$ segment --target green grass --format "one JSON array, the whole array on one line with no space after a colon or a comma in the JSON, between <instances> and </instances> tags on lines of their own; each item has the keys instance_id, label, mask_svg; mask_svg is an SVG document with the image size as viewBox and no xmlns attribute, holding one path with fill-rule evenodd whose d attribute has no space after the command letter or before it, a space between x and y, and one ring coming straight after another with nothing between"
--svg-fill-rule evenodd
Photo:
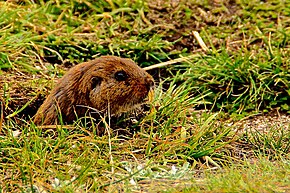
<instances>
[{"instance_id":1,"label":"green grass","mask_svg":"<svg viewBox=\"0 0 290 193\"><path fill-rule=\"evenodd\" d=\"M198 180L192 182L196 185L194 187L185 189L181 192L285 192L289 191L289 176L286 174L289 173L289 161L281 161L274 163L268 161L263 159L259 159L259 161L253 163L247 162L242 166L237 166L226 168L225 170L216 172L205 172L206 180L201 180L201 182Z\"/></svg>"},{"instance_id":2,"label":"green grass","mask_svg":"<svg viewBox=\"0 0 290 193\"><path fill-rule=\"evenodd\" d=\"M249 144L253 145L254 149L258 154L269 155L271 155L269 157L273 159L288 157L289 159L290 145L290 141L289 143L290 136L289 129L285 129L284 127L272 127L274 128L270 128L267 134L257 131L249 131L245 134L245 138L243 140L247 141Z\"/></svg>"},{"instance_id":3,"label":"green grass","mask_svg":"<svg viewBox=\"0 0 290 193\"><path fill-rule=\"evenodd\" d=\"M267 110L278 106L285 111L289 111L289 85L290 75L289 62L285 56L283 57L281 52L278 51L275 58L270 58L264 55L265 53L255 55L254 57L249 53L238 53L233 56L231 56L223 50L221 53L218 53L213 56L207 56L187 64L183 64L180 68L186 68L185 72L180 77L181 81L186 81L189 86L194 86L199 88L197 94L210 90L212 94L208 95L205 100L215 104L213 108L223 109L228 111L241 113L243 111L258 111L261 109Z\"/></svg>"},{"instance_id":4,"label":"green grass","mask_svg":"<svg viewBox=\"0 0 290 193\"><path fill-rule=\"evenodd\" d=\"M235 125L241 121L258 113L278 112L289 117L290 86L289 41L289 33L290 5L288 1L237 1L214 3L210 1L180 1L179 4L169 0L157 1L104 0L96 1L64 1L60 0L36 1L18 1L0 2L0 187L1 192L97 192L225 192L289 192L289 135L289 123L267 126L266 132L253 125L245 131ZM116 124L113 120L110 130L102 136L98 136L98 121L87 124L78 119L72 126L60 126L49 129L41 129L29 121L54 84L55 79L59 78L73 65L103 55L114 55L131 58L143 67L183 56L188 56L193 53L201 55L181 63L149 71L155 77L156 85L154 100L142 118L132 121L129 115L123 115ZM197 30L210 50L204 54L191 32Z\"/></svg>"}]
</instances>

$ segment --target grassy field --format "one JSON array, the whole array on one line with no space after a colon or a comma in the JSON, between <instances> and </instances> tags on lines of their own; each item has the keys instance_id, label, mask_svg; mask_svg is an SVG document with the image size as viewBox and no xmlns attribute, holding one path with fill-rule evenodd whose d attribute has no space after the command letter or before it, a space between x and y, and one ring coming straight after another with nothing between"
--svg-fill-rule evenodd
<instances>
[{"instance_id":1,"label":"grassy field","mask_svg":"<svg viewBox=\"0 0 290 193\"><path fill-rule=\"evenodd\" d=\"M0 1L0 192L183 192L290 192L290 43L290 1L273 0L265 1L232 1L158 0L154 1L124 0L73 0L69 1L59 0L36 1L28 0ZM42 129L34 125L30 120L54 85L56 80L75 64L95 58L102 55L113 55L130 58L143 67L180 58L183 61L161 68L157 68L147 71L155 77L156 85L154 100L143 113L128 113L111 122L103 136L98 136L98 123L92 119L90 124L78 119L73 125L60 125L53 128ZM193 33L198 31L208 50L203 49Z\"/></svg>"}]
</instances>

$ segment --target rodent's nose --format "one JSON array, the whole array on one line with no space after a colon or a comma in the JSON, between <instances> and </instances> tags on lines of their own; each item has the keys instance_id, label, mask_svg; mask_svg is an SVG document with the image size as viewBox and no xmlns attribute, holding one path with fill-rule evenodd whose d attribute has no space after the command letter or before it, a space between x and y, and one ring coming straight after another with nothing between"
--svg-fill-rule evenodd
<instances>
[{"instance_id":1,"label":"rodent's nose","mask_svg":"<svg viewBox=\"0 0 290 193\"><path fill-rule=\"evenodd\" d=\"M148 77L146 81L147 82L146 86L148 90L148 91L152 89L153 90L155 83L154 85L154 80L150 77Z\"/></svg>"}]
</instances>

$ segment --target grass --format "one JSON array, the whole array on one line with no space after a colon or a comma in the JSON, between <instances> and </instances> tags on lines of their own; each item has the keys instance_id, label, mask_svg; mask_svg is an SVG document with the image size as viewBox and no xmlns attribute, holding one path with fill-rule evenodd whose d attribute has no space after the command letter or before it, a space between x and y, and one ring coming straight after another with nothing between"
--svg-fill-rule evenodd
<instances>
[{"instance_id":1,"label":"grass","mask_svg":"<svg viewBox=\"0 0 290 193\"><path fill-rule=\"evenodd\" d=\"M248 118L258 113L266 115L275 111L289 118L290 83L289 54L289 31L290 5L288 1L221 1L217 3L205 1L143 1L104 0L98 1L23 1L0 2L0 178L0 192L184 192L289 192L289 122L277 125L269 124L264 131L252 124L247 130L235 126L245 120L254 121ZM111 127L105 135L99 136L97 122L86 124L80 120L69 126L63 125L48 129L41 129L29 121L57 80L73 65L103 55L115 55L131 58L143 67L188 55L201 54L184 62L149 71L155 78L157 87L154 98L149 110L135 118L132 114L124 115L116 122L112 120ZM199 45L192 35L192 31L198 31L210 50L206 53L201 50Z\"/></svg>"},{"instance_id":2,"label":"grass","mask_svg":"<svg viewBox=\"0 0 290 193\"><path fill-rule=\"evenodd\" d=\"M289 63L278 52L276 57L271 59L260 54L258 54L254 57L249 54L251 53L239 53L231 57L228 53L223 52L217 54L214 56L208 56L201 60L190 63L184 64L180 67L188 70L180 77L182 81L186 81L188 85L199 87L198 93L207 91L210 89L213 93L207 96L206 100L216 105L214 107L228 111L241 113L243 111L258 111L261 109L270 109L279 106L283 110L288 111L289 87ZM270 61L266 63L263 61Z\"/></svg>"},{"instance_id":3,"label":"grass","mask_svg":"<svg viewBox=\"0 0 290 193\"><path fill-rule=\"evenodd\" d=\"M261 153L265 155L270 155L270 156L275 158L277 156L285 157L289 157L289 154L288 156L290 146L289 139L290 135L288 130L283 127L277 128L270 128L269 133L266 134L262 132L256 131L255 132L251 131L250 132L245 134L245 140L254 146L254 149L259 153Z\"/></svg>"},{"instance_id":4,"label":"grass","mask_svg":"<svg viewBox=\"0 0 290 193\"><path fill-rule=\"evenodd\" d=\"M273 163L259 158L259 162L253 163L246 163L240 167L230 167L221 172L217 172L214 176L211 172L205 172L206 180L201 182L201 183L197 181L195 187L183 190L183 192L222 192L285 192L289 191L289 186L287 185L289 182L289 177L286 175L289 171L289 162L285 161L281 161L276 163Z\"/></svg>"}]
</instances>

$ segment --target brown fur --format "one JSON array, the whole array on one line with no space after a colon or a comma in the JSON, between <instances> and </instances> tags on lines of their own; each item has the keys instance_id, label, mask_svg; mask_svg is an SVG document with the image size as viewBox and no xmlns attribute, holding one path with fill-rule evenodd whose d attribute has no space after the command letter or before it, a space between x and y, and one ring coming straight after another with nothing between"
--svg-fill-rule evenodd
<instances>
[{"instance_id":1,"label":"brown fur","mask_svg":"<svg viewBox=\"0 0 290 193\"><path fill-rule=\"evenodd\" d=\"M72 68L61 78L37 112L34 118L34 123L38 125L42 124L46 125L57 124L59 112L61 113L64 122L71 122L76 118L76 114L80 117L85 115L88 109L87 107L91 107L103 113L110 109L110 114L117 114L126 111L143 102L148 95L149 90L154 86L154 81L151 75L137 65L132 60L111 56L104 56L94 60L76 65ZM116 74L122 71L121 75L125 73L127 78L124 80L117 80Z\"/></svg>"}]
</instances>

